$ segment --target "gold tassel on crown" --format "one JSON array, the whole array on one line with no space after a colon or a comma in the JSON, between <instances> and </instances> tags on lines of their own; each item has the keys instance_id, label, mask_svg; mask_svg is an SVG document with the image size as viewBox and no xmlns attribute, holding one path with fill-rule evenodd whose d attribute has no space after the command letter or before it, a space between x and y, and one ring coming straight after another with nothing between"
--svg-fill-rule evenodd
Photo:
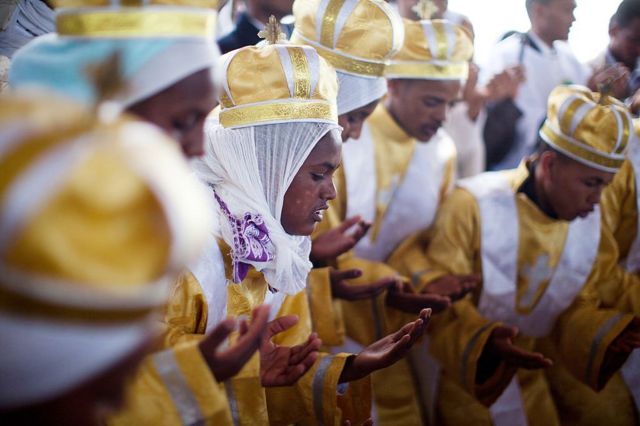
<instances>
[{"instance_id":1,"label":"gold tassel on crown","mask_svg":"<svg viewBox=\"0 0 640 426\"><path fill-rule=\"evenodd\" d=\"M432 19L433 15L437 13L439 9L432 0L419 0L416 5L412 7L412 11L416 13L421 20L427 20Z\"/></svg>"},{"instance_id":2,"label":"gold tassel on crown","mask_svg":"<svg viewBox=\"0 0 640 426\"><path fill-rule=\"evenodd\" d=\"M281 27L274 15L271 15L264 29L258 32L258 36L266 41L270 45L279 44L283 43L287 41L286 34L282 32Z\"/></svg>"}]
</instances>

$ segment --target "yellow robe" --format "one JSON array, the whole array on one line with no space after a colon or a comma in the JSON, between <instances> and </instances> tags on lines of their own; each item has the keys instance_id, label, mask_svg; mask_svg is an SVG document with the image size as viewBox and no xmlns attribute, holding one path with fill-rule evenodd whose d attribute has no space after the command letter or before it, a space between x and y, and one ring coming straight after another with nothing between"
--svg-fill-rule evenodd
<instances>
[{"instance_id":1,"label":"yellow robe","mask_svg":"<svg viewBox=\"0 0 640 426\"><path fill-rule=\"evenodd\" d=\"M255 354L240 373L224 384L230 408L233 424L248 425L281 424L312 424L339 425L343 416L351 419L354 425L367 419L370 411L370 383L368 378L349 384L347 392L340 396L338 392L338 379L350 354L321 354L316 364L292 387L264 388L260 385L259 370L259 355ZM165 344L169 347L189 341L200 340L206 331L208 305L200 285L193 274L187 272L180 281L169 304L166 317L168 328ZM233 316L250 316L252 309L263 302L268 286L262 274L252 269L242 283L228 285L227 312ZM275 343L288 346L303 343L312 331L310 309L305 291L292 296L286 296L277 316L295 314L301 319L294 328L273 338ZM232 276L228 246L220 243L225 262L225 272L228 277Z\"/></svg>"},{"instance_id":2,"label":"yellow robe","mask_svg":"<svg viewBox=\"0 0 640 426\"><path fill-rule=\"evenodd\" d=\"M170 426L195 423L214 426L233 425L224 387L216 381L197 346L198 341L180 343L172 348L157 352L147 357L127 389L125 409L111 418L107 423L113 426L130 426L147 425Z\"/></svg>"},{"instance_id":3,"label":"yellow robe","mask_svg":"<svg viewBox=\"0 0 640 426\"><path fill-rule=\"evenodd\" d=\"M376 193L391 193L395 185L404 178L419 142L407 135L389 114L381 102L365 124L373 142L376 174ZM407 360L402 360L388 368L374 373L372 377L378 424L383 425L422 425L419 397L412 378L411 366ZM343 318L346 335L359 344L365 346L398 329L402 324L415 318L385 306L386 292L374 299L354 302L341 301L333 322L340 322L339 317ZM363 270L363 276L351 282L355 285L369 283L386 277L398 275L397 271L384 262L362 258L351 251L339 257L335 266L341 269L357 268ZM349 197L344 169L339 169L334 179L339 197L332 201L323 221L316 230L316 234L335 228L346 219L348 209ZM439 187L433 189L437 194L437 199L442 200L452 187L455 177L455 149L451 143L451 152L444 160ZM364 238L377 238L390 205L379 201L375 207L375 216L372 227ZM352 144L362 144L363 140L348 142ZM416 226L415 232L419 231L420 226ZM312 281L311 289L317 284Z\"/></svg>"},{"instance_id":4,"label":"yellow robe","mask_svg":"<svg viewBox=\"0 0 640 426\"><path fill-rule=\"evenodd\" d=\"M624 425L637 424L640 420L632 397L620 374L616 374L600 392L595 392L577 380L570 374L562 363L557 363L548 373L549 383L564 424L571 425ZM614 236L617 246L617 252L610 251L611 263L618 263L626 258L637 233L637 206L635 184L635 176L631 164L627 161L603 193L601 206L603 226ZM595 283L599 298L603 307L619 309L623 312L631 313L636 315L640 314L640 287L636 276L627 273L619 266L610 275L611 279Z\"/></svg>"},{"instance_id":5,"label":"yellow robe","mask_svg":"<svg viewBox=\"0 0 640 426\"><path fill-rule=\"evenodd\" d=\"M492 331L499 323L491 321L481 315L477 308L482 289L480 289L454 304L450 310L434 318L431 325L431 352L441 363L443 370L440 380L436 405L437 425L492 424L488 408L501 394L514 375L502 364L486 382L478 386L476 379L479 358ZM614 311L596 309L598 301L591 284L605 279L613 266L606 254L616 248L612 237L603 230L597 259L585 286L574 302L557 320L550 336L537 339L521 334L515 340L515 344L527 350L545 351L547 341L552 341L556 351L552 356L561 357L575 377L579 377L591 387L598 388L604 354L609 345L633 318ZM482 273L480 242L481 219L478 204L474 196L465 189L457 188L442 205L431 236L424 232L408 242L392 257L392 264L402 272L414 275L422 287L437 277L447 274ZM517 193L516 198L519 226L518 268L516 294L516 305L519 312L525 314L534 308L547 289L550 279L542 282L531 306L525 306L521 303L529 285L531 267L543 256L548 256L548 263L555 267L561 255L569 223L549 218L523 193ZM558 425L560 420L549 390L544 371L519 370L517 374L525 411L530 425ZM524 164L520 169L504 172L515 192L529 174Z\"/></svg>"}]
</instances>

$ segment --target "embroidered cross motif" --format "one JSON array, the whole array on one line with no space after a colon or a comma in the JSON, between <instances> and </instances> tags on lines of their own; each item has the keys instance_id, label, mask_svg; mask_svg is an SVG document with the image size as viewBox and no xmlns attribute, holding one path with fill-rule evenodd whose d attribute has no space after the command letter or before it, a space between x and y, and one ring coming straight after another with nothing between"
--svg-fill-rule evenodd
<instances>
[{"instance_id":1,"label":"embroidered cross motif","mask_svg":"<svg viewBox=\"0 0 640 426\"><path fill-rule=\"evenodd\" d=\"M550 280L553 274L554 270L549 267L549 258L548 254L543 254L538 257L533 265L527 265L522 268L522 274L526 279L527 284L525 292L523 293L519 303L521 308L530 309L535 302L541 287L544 283Z\"/></svg>"}]
</instances>

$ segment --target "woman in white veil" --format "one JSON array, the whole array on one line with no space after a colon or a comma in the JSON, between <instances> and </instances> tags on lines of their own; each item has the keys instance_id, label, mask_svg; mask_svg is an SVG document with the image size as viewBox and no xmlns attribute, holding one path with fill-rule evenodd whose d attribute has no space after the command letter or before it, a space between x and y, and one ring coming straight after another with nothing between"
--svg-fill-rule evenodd
<instances>
[{"instance_id":1,"label":"woman in white veil","mask_svg":"<svg viewBox=\"0 0 640 426\"><path fill-rule=\"evenodd\" d=\"M311 313L304 289L309 271L310 236L336 192L331 178L341 161L341 140L335 101L337 86L335 71L310 47L274 44L260 47L246 47L221 57L223 74L221 108L217 116L208 123L206 131L208 138L205 157L194 164L197 173L212 189L213 208L218 218L217 250L212 247L193 271L200 290L205 296L209 318L247 314L254 305L264 302L271 304L271 317L290 327L297 321L290 315L300 318L297 326L275 341L287 347L268 342L261 347L259 360L255 359L227 385L227 395L239 409L236 413L239 422L280 419L290 424L310 416L329 424L336 424L344 414L338 408L339 400L357 408L348 415L351 421L364 421L369 415L369 401L355 403L359 395L368 395L368 385L357 380L398 360L424 330L427 312L398 332L381 340L358 354L313 354L319 340L312 333ZM262 387L276 384L296 385L273 394L269 389L259 388L247 389L246 382L259 378ZM268 399L267 419L255 407ZM300 364L311 370L305 376ZM249 69L260 70L248 78ZM273 366L284 365L282 372Z\"/></svg>"}]
</instances>

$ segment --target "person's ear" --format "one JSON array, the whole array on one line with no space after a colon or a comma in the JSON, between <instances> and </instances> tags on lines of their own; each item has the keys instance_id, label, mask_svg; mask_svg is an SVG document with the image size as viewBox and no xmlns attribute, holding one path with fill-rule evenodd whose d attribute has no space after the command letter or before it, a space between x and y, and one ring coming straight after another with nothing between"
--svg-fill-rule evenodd
<instances>
[{"instance_id":1,"label":"person's ear","mask_svg":"<svg viewBox=\"0 0 640 426\"><path fill-rule=\"evenodd\" d=\"M540 156L539 163L539 167L541 168L544 178L548 178L552 175L553 169L558 159L555 153L548 151L544 151Z\"/></svg>"}]
</instances>

